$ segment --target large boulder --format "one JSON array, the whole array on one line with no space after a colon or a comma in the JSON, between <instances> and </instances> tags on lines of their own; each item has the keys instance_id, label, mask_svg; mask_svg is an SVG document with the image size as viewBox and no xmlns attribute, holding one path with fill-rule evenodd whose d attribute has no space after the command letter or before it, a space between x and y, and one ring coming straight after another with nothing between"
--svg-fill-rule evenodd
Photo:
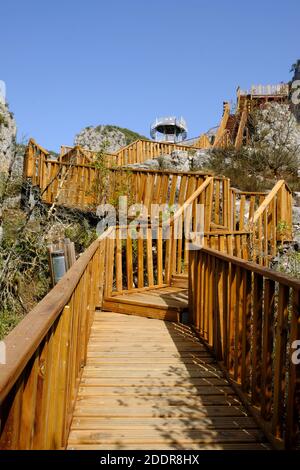
<instances>
[{"instance_id":1,"label":"large boulder","mask_svg":"<svg viewBox=\"0 0 300 470\"><path fill-rule=\"evenodd\" d=\"M126 166L130 168L149 169L157 169L183 172L192 171L198 171L203 169L206 165L208 158L209 150L200 149L198 150L175 150L169 154L162 155L150 160L147 160L142 163L130 164Z\"/></svg>"}]
</instances>

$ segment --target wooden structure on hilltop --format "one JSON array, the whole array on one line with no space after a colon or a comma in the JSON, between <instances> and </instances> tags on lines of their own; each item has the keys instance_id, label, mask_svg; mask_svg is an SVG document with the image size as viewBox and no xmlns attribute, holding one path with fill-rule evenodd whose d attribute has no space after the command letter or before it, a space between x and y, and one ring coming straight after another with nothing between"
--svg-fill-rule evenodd
<instances>
[{"instance_id":1,"label":"wooden structure on hilltop","mask_svg":"<svg viewBox=\"0 0 300 470\"><path fill-rule=\"evenodd\" d=\"M277 85L264 85L252 86L249 91L243 91L238 86L237 93L236 108L234 113L230 111L230 106L228 102L224 102L223 107L223 115L214 140L211 147L218 148L225 148L231 146L238 150L249 142L249 117L250 113L257 109L264 107L267 103L278 103L283 104L288 102L289 94L289 86L286 84L281 84Z\"/></svg>"}]
</instances>

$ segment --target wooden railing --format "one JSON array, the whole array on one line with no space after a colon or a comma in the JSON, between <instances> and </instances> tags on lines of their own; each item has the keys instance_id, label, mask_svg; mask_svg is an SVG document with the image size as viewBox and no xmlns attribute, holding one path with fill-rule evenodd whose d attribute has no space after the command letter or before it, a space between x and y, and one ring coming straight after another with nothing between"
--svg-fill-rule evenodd
<instances>
[{"instance_id":1,"label":"wooden railing","mask_svg":"<svg viewBox=\"0 0 300 470\"><path fill-rule=\"evenodd\" d=\"M284 180L280 180L268 194L255 212L252 218L250 218L248 227L253 233L253 260L263 265L268 266L270 259L276 255L278 242L280 242L292 240L292 195L291 191Z\"/></svg>"},{"instance_id":2,"label":"wooden railing","mask_svg":"<svg viewBox=\"0 0 300 470\"><path fill-rule=\"evenodd\" d=\"M173 170L164 171L162 170L148 170L134 169L126 170L112 169L111 172L114 176L110 177L110 194L114 193L116 188L120 187L122 180L134 195L134 202L145 205L150 216L151 212L151 204L157 204L162 205L166 204L170 207L177 204L182 205L204 181L210 175L206 172L181 172Z\"/></svg>"},{"instance_id":3,"label":"wooden railing","mask_svg":"<svg viewBox=\"0 0 300 470\"><path fill-rule=\"evenodd\" d=\"M172 268L172 274L180 274L188 271L188 256L190 243L193 241L190 233L199 234L204 232L204 239L198 241L206 246L211 246L218 247L222 251L234 254L248 260L250 251L250 232L242 231L230 231L226 230L226 225L220 225L214 222L217 216L220 217L220 208L222 212L222 219L226 217L225 222L227 222L228 200L226 196L224 199L224 193L227 197L227 191L224 190L230 184L226 179L222 180L223 185L223 206L221 206L222 196L220 190L220 180L216 179L209 176L175 213L170 220L170 224L173 228L174 238L171 255L173 261ZM221 222L220 218L216 221ZM217 190L215 186L217 183Z\"/></svg>"},{"instance_id":4,"label":"wooden railing","mask_svg":"<svg viewBox=\"0 0 300 470\"><path fill-rule=\"evenodd\" d=\"M244 133L246 125L248 118L248 105L247 101L246 101L240 117L239 125L237 133L235 140L235 148L238 150L242 147L244 138Z\"/></svg>"},{"instance_id":5,"label":"wooden railing","mask_svg":"<svg viewBox=\"0 0 300 470\"><path fill-rule=\"evenodd\" d=\"M190 294L190 309L195 329L222 364L224 372L232 382L236 391L246 406L250 409L272 443L278 448L292 448L299 445L300 425L300 365L293 361L292 355L297 347L293 342L300 339L300 281L276 272L208 248L190 252L189 288Z\"/></svg>"},{"instance_id":6,"label":"wooden railing","mask_svg":"<svg viewBox=\"0 0 300 470\"><path fill-rule=\"evenodd\" d=\"M83 148L79 146L74 146L76 147L72 147L67 151L65 146L62 151L66 153L60 154L59 161L63 163L69 163L75 165L77 164L82 165L91 165L95 166L95 162L97 161L97 156L101 158L101 163L106 165L108 168L116 166L118 163L118 157L116 154L106 153L99 153Z\"/></svg>"},{"instance_id":7,"label":"wooden railing","mask_svg":"<svg viewBox=\"0 0 300 470\"><path fill-rule=\"evenodd\" d=\"M1 412L0 449L58 449L65 448L80 377L86 361L87 344L94 313L95 305L101 305L104 288L104 273L109 263L106 259L106 248L112 229L109 229L106 233L96 240L71 268L61 281L49 293L18 325L5 339L6 355L6 365L0 365L0 406Z\"/></svg>"},{"instance_id":8,"label":"wooden railing","mask_svg":"<svg viewBox=\"0 0 300 470\"><path fill-rule=\"evenodd\" d=\"M214 177L213 181L207 189L207 197L199 202L205 204L205 230L241 231L245 230L253 232L252 249L253 259L263 265L268 265L270 260L276 253L278 241L291 240L292 214L292 194L283 180L279 181L269 194L262 192L243 192L230 188L230 182L227 178ZM103 200L103 181L94 164L79 164L77 159L85 159L85 154L76 146L63 155L63 161L51 160L48 152L31 140L27 149L24 165L24 175L32 180L33 185L40 187L42 201L49 204L56 204L88 210L94 210ZM145 204L149 213L151 204L183 204L198 189L209 174L202 172L183 172L156 170L124 169L113 169L113 160L120 157L108 155L107 166L109 167L107 176L110 196L125 194L129 195L132 202ZM138 143L145 145L142 150L154 151L153 142L140 141L122 150L126 152L133 151ZM157 147L157 152L161 152L165 145L174 147L174 144L154 143Z\"/></svg>"},{"instance_id":9,"label":"wooden railing","mask_svg":"<svg viewBox=\"0 0 300 470\"><path fill-rule=\"evenodd\" d=\"M233 254L242 258L248 260L250 252L250 232L244 231L226 231L222 228L212 231L211 227L212 207L212 193L215 181L213 177L207 177L188 198L186 193L180 201L180 206L175 213L165 220L161 221L161 214L152 214L151 225L147 223L149 219L140 214L139 219L131 223L131 227L115 227L116 240L111 240L109 258L112 259L107 296L118 295L122 293L170 285L172 276L176 274L183 274L188 272L188 256L190 243L194 241L193 234L197 233L199 237L198 242L206 246L217 248L226 253ZM200 205L205 209L201 217Z\"/></svg>"},{"instance_id":10,"label":"wooden railing","mask_svg":"<svg viewBox=\"0 0 300 470\"><path fill-rule=\"evenodd\" d=\"M163 229L159 224L155 226L151 226L146 223L134 226L119 226L114 228L115 238L109 240L107 256L110 261L108 269L105 291L105 297L134 291L143 290L146 288L163 287L170 284L170 241L163 239Z\"/></svg>"},{"instance_id":11,"label":"wooden railing","mask_svg":"<svg viewBox=\"0 0 300 470\"><path fill-rule=\"evenodd\" d=\"M224 110L220 125L217 131L213 145L214 148L218 147L222 147L226 146L227 140L227 133L226 128L227 124L230 114L230 107L229 103L225 103L224 106Z\"/></svg>"},{"instance_id":12,"label":"wooden railing","mask_svg":"<svg viewBox=\"0 0 300 470\"><path fill-rule=\"evenodd\" d=\"M75 164L69 163L62 163L55 160L51 160L45 159L41 167L42 169L42 177L39 185L42 201L48 204L56 203L67 207L77 207L83 209L89 209L98 204L97 192L95 186L96 182L97 172L95 168L88 165Z\"/></svg>"},{"instance_id":13,"label":"wooden railing","mask_svg":"<svg viewBox=\"0 0 300 470\"><path fill-rule=\"evenodd\" d=\"M34 139L30 139L28 144L24 158L23 169L23 176L26 178L30 178L34 186L43 186L45 179L44 172L45 166L45 162L49 157L49 152L35 142Z\"/></svg>"},{"instance_id":14,"label":"wooden railing","mask_svg":"<svg viewBox=\"0 0 300 470\"><path fill-rule=\"evenodd\" d=\"M230 188L231 219L230 218L229 227L233 230L242 230L249 225L250 220L252 220L255 212L265 199L268 193L266 192L259 192L241 191L234 188Z\"/></svg>"},{"instance_id":15,"label":"wooden railing","mask_svg":"<svg viewBox=\"0 0 300 470\"><path fill-rule=\"evenodd\" d=\"M193 146L194 148L205 149L209 148L212 146L208 137L206 134L202 134L199 138L194 144Z\"/></svg>"},{"instance_id":16,"label":"wooden railing","mask_svg":"<svg viewBox=\"0 0 300 470\"><path fill-rule=\"evenodd\" d=\"M185 145L166 142L160 142L144 140L139 140L134 142L116 152L118 159L118 166L121 166L134 163L141 163L146 160L155 158L159 156L169 154L176 150L191 152L199 150L199 148Z\"/></svg>"},{"instance_id":17,"label":"wooden railing","mask_svg":"<svg viewBox=\"0 0 300 470\"><path fill-rule=\"evenodd\" d=\"M151 225L144 221L134 225L113 227L113 235L107 243L107 257L110 261L108 268L104 294L106 298L126 293L143 291L149 289L166 287L171 284L172 276L176 274L188 274L188 261L189 245L193 240L191 234L183 235L183 239L175 239L175 224L157 224ZM245 260L249 260L249 232L221 232L204 232L201 241L204 247L212 247L226 253L236 255Z\"/></svg>"}]
</instances>

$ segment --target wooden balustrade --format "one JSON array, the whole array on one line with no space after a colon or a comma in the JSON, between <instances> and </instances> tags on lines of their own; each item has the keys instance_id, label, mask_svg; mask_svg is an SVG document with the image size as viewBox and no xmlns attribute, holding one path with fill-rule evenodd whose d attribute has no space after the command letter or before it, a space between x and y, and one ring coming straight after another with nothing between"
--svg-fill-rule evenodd
<instances>
[{"instance_id":1,"label":"wooden balustrade","mask_svg":"<svg viewBox=\"0 0 300 470\"><path fill-rule=\"evenodd\" d=\"M105 289L105 296L108 297L139 290L143 290L146 288L163 287L170 284L170 241L163 238L163 229L161 225L151 226L147 223L125 226L119 226L114 228L115 237L109 241L107 248L108 252L108 257L111 261Z\"/></svg>"},{"instance_id":2,"label":"wooden balustrade","mask_svg":"<svg viewBox=\"0 0 300 470\"><path fill-rule=\"evenodd\" d=\"M109 168L118 165L118 156L115 154L99 152L92 151L78 146L68 148L64 146L61 150L59 161L63 163L70 163L74 165L91 165L95 166L95 163L101 159L101 163Z\"/></svg>"},{"instance_id":3,"label":"wooden balustrade","mask_svg":"<svg viewBox=\"0 0 300 470\"><path fill-rule=\"evenodd\" d=\"M105 297L109 297L141 290L165 287L170 285L172 276L176 274L183 274L188 272L188 259L189 247L193 240L192 235L178 232L175 224L171 219L163 224L148 224L147 220L137 221L126 226L118 226L113 229L113 235L107 246L107 258L111 260L105 288ZM210 247L239 257L245 260L249 260L250 244L250 232L205 232L199 240L204 247Z\"/></svg>"},{"instance_id":4,"label":"wooden balustrade","mask_svg":"<svg viewBox=\"0 0 300 470\"><path fill-rule=\"evenodd\" d=\"M0 408L1 414L0 449L60 449L65 447L80 377L86 361L86 349L94 313L95 305L101 305L104 291L104 273L110 262L106 258L107 246L112 229L109 229L106 233L96 240L71 268L61 281L49 293L18 325L5 339L6 355L6 365L0 365Z\"/></svg>"},{"instance_id":5,"label":"wooden balustrade","mask_svg":"<svg viewBox=\"0 0 300 470\"><path fill-rule=\"evenodd\" d=\"M256 211L262 203L268 193L266 192L253 192L241 191L234 188L230 188L230 194L231 218L229 222L229 227L233 230L243 230L244 228L249 226L250 220L252 220Z\"/></svg>"},{"instance_id":6,"label":"wooden balustrade","mask_svg":"<svg viewBox=\"0 0 300 470\"><path fill-rule=\"evenodd\" d=\"M24 175L31 178L33 185L39 186L43 202L88 210L94 210L103 200L103 186L110 188L106 201L121 195L129 195L129 204L138 203L145 205L150 215L152 204L182 205L190 198L210 175L205 172L183 172L156 170L127 169L113 168L113 161L124 158L119 155L107 155L107 174L103 178L91 158L79 147L75 147L63 154L60 161L50 159L47 151L30 140L24 163ZM279 181L268 195L264 192L242 192L230 187L230 179L215 177L197 203L205 205L205 231L241 231L245 230L253 232L252 247L252 259L261 264L267 266L276 253L278 242L291 240L292 216L292 193L283 180ZM154 152L169 151L174 144L158 143L147 141L139 141L121 150L125 152L137 152L140 144L145 159ZM125 160L138 158L126 155Z\"/></svg>"},{"instance_id":7,"label":"wooden balustrade","mask_svg":"<svg viewBox=\"0 0 300 470\"><path fill-rule=\"evenodd\" d=\"M194 148L204 149L209 148L212 146L210 141L207 135L208 134L202 134L198 139L193 145Z\"/></svg>"},{"instance_id":8,"label":"wooden balustrade","mask_svg":"<svg viewBox=\"0 0 300 470\"><path fill-rule=\"evenodd\" d=\"M222 364L224 371L233 383L236 390L242 400L251 410L273 444L278 448L292 448L299 444L300 426L300 410L299 402L300 390L300 366L293 362L292 355L296 347L293 342L300 339L300 281L271 270L212 249L204 248L189 253L190 258L189 273L190 309L195 329Z\"/></svg>"},{"instance_id":9,"label":"wooden balustrade","mask_svg":"<svg viewBox=\"0 0 300 470\"><path fill-rule=\"evenodd\" d=\"M43 174L44 167L44 163L49 157L49 152L35 142L34 139L30 139L28 144L24 158L23 169L23 176L26 178L31 178L32 184L36 186L40 186L43 182L44 172Z\"/></svg>"},{"instance_id":10,"label":"wooden balustrade","mask_svg":"<svg viewBox=\"0 0 300 470\"><path fill-rule=\"evenodd\" d=\"M160 142L144 140L142 139L132 143L116 152L118 160L118 166L136 163L141 163L146 160L155 158L164 155L172 153L175 150L187 151L189 153L199 150L199 147L188 146L183 144L179 144L168 142Z\"/></svg>"},{"instance_id":11,"label":"wooden balustrade","mask_svg":"<svg viewBox=\"0 0 300 470\"><path fill-rule=\"evenodd\" d=\"M292 195L291 191L284 180L280 180L262 201L260 205L249 222L249 227L253 234L253 260L263 265L268 266L270 259L276 255L278 242L288 241L292 239Z\"/></svg>"},{"instance_id":12,"label":"wooden balustrade","mask_svg":"<svg viewBox=\"0 0 300 470\"><path fill-rule=\"evenodd\" d=\"M248 103L246 99L240 118L239 125L237 133L235 140L235 148L238 150L242 147L244 139L244 133L248 118Z\"/></svg>"},{"instance_id":13,"label":"wooden balustrade","mask_svg":"<svg viewBox=\"0 0 300 470\"><path fill-rule=\"evenodd\" d=\"M124 185L135 195L134 200L135 203L143 204L146 208L149 216L151 213L151 204L162 205L167 205L170 207L183 204L203 182L209 176L207 172L182 172L171 170L167 171L159 170L148 170L132 169L126 170L112 169L111 173L115 175L110 178L110 194L118 192L117 188ZM156 209L152 208L152 213Z\"/></svg>"},{"instance_id":14,"label":"wooden balustrade","mask_svg":"<svg viewBox=\"0 0 300 470\"><path fill-rule=\"evenodd\" d=\"M224 103L224 110L220 125L217 131L213 145L214 148L221 147L226 147L228 142L228 133L226 129L226 128L230 114L230 107L229 103Z\"/></svg>"}]
</instances>

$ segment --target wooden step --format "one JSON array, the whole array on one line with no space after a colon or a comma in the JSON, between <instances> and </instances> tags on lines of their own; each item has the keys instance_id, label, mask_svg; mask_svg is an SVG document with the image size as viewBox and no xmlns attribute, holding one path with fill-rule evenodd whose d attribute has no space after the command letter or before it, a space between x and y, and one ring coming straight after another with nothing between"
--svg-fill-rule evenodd
<instances>
[{"instance_id":1,"label":"wooden step","mask_svg":"<svg viewBox=\"0 0 300 470\"><path fill-rule=\"evenodd\" d=\"M166 287L161 289L156 289L139 292L134 291L120 295L115 295L105 298L103 302L103 309L115 312L129 315L133 315L150 318L173 322L180 322L182 314L188 310L188 293L187 289L172 287Z\"/></svg>"},{"instance_id":2,"label":"wooden step","mask_svg":"<svg viewBox=\"0 0 300 470\"><path fill-rule=\"evenodd\" d=\"M186 274L179 274L177 275L173 275L171 279L171 286L177 287L179 288L188 289L188 275Z\"/></svg>"}]
</instances>

